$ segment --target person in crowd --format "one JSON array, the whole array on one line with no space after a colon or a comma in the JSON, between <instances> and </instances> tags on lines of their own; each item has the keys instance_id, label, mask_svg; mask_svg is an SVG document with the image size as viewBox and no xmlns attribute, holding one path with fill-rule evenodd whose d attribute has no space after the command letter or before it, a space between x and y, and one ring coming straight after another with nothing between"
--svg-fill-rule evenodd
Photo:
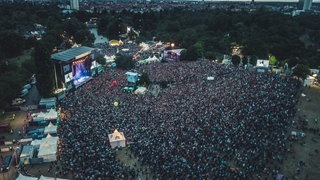
<instances>
[{"instance_id":1,"label":"person in crowd","mask_svg":"<svg viewBox=\"0 0 320 180\"><path fill-rule=\"evenodd\" d=\"M148 92L143 95L138 95L122 93L122 89L127 84L124 70L107 71L80 87L73 93L61 100L60 104L66 117L58 126L59 145L58 156L62 164L61 168L72 173L75 179L136 179L143 174L148 174L149 179L217 179L221 178L240 179L249 179L254 176L270 178L274 177L279 170L277 166L267 166L272 162L276 161L280 162L286 155L288 148L286 144L289 121L295 114L296 95L300 86L299 82L289 77L270 73L258 73L227 66L206 60L190 62L158 63L139 66L138 72L147 72L152 83L168 83L156 97ZM108 134L112 133L115 129L124 132L127 141L130 155L138 159L141 165L146 165L149 169L139 171L124 164L116 158L116 149L111 149L108 140ZM118 86L110 87L111 82L116 81ZM214 80L208 81L207 76L213 76ZM115 107L113 102L119 102L119 106Z\"/></svg>"}]
</instances>

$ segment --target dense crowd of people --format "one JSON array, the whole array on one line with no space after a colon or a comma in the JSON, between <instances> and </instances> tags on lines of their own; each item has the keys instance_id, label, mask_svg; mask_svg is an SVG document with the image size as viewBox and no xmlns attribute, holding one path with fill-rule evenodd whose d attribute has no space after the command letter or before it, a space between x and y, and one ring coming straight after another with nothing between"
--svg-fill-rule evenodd
<instances>
[{"instance_id":1,"label":"dense crowd of people","mask_svg":"<svg viewBox=\"0 0 320 180\"><path fill-rule=\"evenodd\" d=\"M150 179L169 179L234 178L247 179L253 176L274 178L280 169L267 165L274 161L281 161L285 156L288 150L286 143L290 121L295 113L296 95L300 85L298 81L289 77L270 73L257 73L223 65L206 60L190 62L158 63L140 66L137 72L147 72L152 83L168 83L158 95L154 96L148 92L143 95L123 93L122 89L127 85L125 71L116 69L107 69L104 73L90 81L69 95L60 102L62 110L67 114L66 119L59 124L58 133L60 139L58 159L62 162L63 168L72 172L75 179L103 179L107 178L128 179L137 178L140 173L117 159L115 149L111 149L107 136L117 129L125 134L129 150L139 161L142 165L146 165L150 174ZM117 81L117 86L112 86L112 81ZM114 106L114 102L118 102L119 106Z\"/></svg>"},{"instance_id":2,"label":"dense crowd of people","mask_svg":"<svg viewBox=\"0 0 320 180\"><path fill-rule=\"evenodd\" d=\"M140 45L135 43L128 43L126 42L120 46L111 46L107 43L103 43L97 44L95 46L100 53L109 57L114 55L127 56L133 57L135 61L144 60L150 57L156 56L158 58L160 57L160 53L158 52L162 52L168 46L163 44L153 42L148 44L146 44L143 46Z\"/></svg>"}]
</instances>

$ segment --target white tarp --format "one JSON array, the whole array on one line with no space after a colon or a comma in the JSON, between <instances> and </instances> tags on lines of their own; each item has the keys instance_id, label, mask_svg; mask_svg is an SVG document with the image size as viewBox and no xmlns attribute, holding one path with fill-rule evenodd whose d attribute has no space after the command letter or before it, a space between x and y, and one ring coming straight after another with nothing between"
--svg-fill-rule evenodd
<instances>
[{"instance_id":1,"label":"white tarp","mask_svg":"<svg viewBox=\"0 0 320 180\"><path fill-rule=\"evenodd\" d=\"M39 179L40 180L54 180L56 179L52 177L48 177L41 175Z\"/></svg>"},{"instance_id":2,"label":"white tarp","mask_svg":"<svg viewBox=\"0 0 320 180\"><path fill-rule=\"evenodd\" d=\"M126 140L124 136L123 132L119 132L117 131L119 130L115 129L114 133L108 135L110 144L111 146L111 148L120 147L125 147L126 145Z\"/></svg>"},{"instance_id":3,"label":"white tarp","mask_svg":"<svg viewBox=\"0 0 320 180\"><path fill-rule=\"evenodd\" d=\"M43 158L44 162L49 162L56 161L56 156L58 141L58 137L53 137L49 134L48 133L47 137L42 139L41 142L39 149L38 158Z\"/></svg>"},{"instance_id":4,"label":"white tarp","mask_svg":"<svg viewBox=\"0 0 320 180\"><path fill-rule=\"evenodd\" d=\"M19 176L15 179L18 180L38 180L38 178L37 177L25 176L21 174L19 174Z\"/></svg>"},{"instance_id":5,"label":"white tarp","mask_svg":"<svg viewBox=\"0 0 320 180\"><path fill-rule=\"evenodd\" d=\"M57 111L53 109L50 109L49 111L45 113L43 112L37 113L33 113L32 116L33 121L51 120L57 119L58 115Z\"/></svg>"},{"instance_id":6,"label":"white tarp","mask_svg":"<svg viewBox=\"0 0 320 180\"><path fill-rule=\"evenodd\" d=\"M66 179L58 178L48 177L41 175L39 179L40 180L68 180Z\"/></svg>"},{"instance_id":7,"label":"white tarp","mask_svg":"<svg viewBox=\"0 0 320 180\"><path fill-rule=\"evenodd\" d=\"M136 89L134 93L135 94L145 94L145 93L147 89L144 87L140 87Z\"/></svg>"},{"instance_id":8,"label":"white tarp","mask_svg":"<svg viewBox=\"0 0 320 180\"><path fill-rule=\"evenodd\" d=\"M160 61L157 57L153 56L154 57L149 57L146 59L138 61L139 64L147 64L151 63L160 62Z\"/></svg>"},{"instance_id":9,"label":"white tarp","mask_svg":"<svg viewBox=\"0 0 320 180\"><path fill-rule=\"evenodd\" d=\"M310 76L308 76L304 81L303 87L304 86L311 86L313 83L315 79L314 77Z\"/></svg>"},{"instance_id":10,"label":"white tarp","mask_svg":"<svg viewBox=\"0 0 320 180\"><path fill-rule=\"evenodd\" d=\"M51 121L48 125L48 126L45 127L44 133L46 134L53 133L57 133L57 126L52 124Z\"/></svg>"}]
</instances>

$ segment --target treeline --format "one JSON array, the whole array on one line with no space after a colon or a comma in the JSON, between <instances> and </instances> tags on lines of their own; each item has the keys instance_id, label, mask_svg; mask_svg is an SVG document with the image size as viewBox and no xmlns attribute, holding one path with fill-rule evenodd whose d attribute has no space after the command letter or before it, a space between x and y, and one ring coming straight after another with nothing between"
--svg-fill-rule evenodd
<instances>
[{"instance_id":1,"label":"treeline","mask_svg":"<svg viewBox=\"0 0 320 180\"><path fill-rule=\"evenodd\" d=\"M320 52L318 52L320 39L320 20L319 16L313 15L303 15L294 17L277 12L269 11L262 8L254 12L244 12L246 11L235 12L223 10L206 10L197 12L185 11L181 9L177 9L170 11L153 12L141 14L130 13L125 11L120 14L110 13L101 15L99 23L99 32L111 38L116 38L120 34L125 33L127 26L131 26L140 31L140 35L136 40L141 41L150 40L154 38L164 41L174 42L178 47L187 49L192 48L196 45L201 47L201 56L203 55L207 58L214 58L220 54L230 54L231 50L231 45L239 45L243 47L243 56L256 56L260 58L267 59L271 55L275 56L278 62L288 62L290 67L300 62L314 68L319 65Z\"/></svg>"},{"instance_id":2,"label":"treeline","mask_svg":"<svg viewBox=\"0 0 320 180\"><path fill-rule=\"evenodd\" d=\"M51 96L53 87L53 69L49 56L57 50L69 49L74 43L91 46L94 39L84 24L92 17L98 17L98 33L105 35L110 39L119 39L119 35L126 33L128 25L132 27L140 34L129 33L129 37L139 42L153 40L159 40L174 43L176 48L184 48L188 50L184 55L191 60L201 57L215 59L224 54L231 54L232 45L238 45L243 47L242 53L245 57L254 56L265 59L274 56L281 65L288 61L290 67L298 64L304 64L312 68L318 67L320 56L319 48L320 36L320 20L319 16L307 14L293 17L276 12L271 12L262 8L255 12L234 12L223 10L206 10L194 12L177 8L170 11L166 11L143 13L132 13L125 10L121 13L107 12L100 14L95 14L84 11L78 11L71 14L63 14L56 4L44 5L32 5L31 3L9 4L2 3L0 7L0 93L0 108L9 106L12 99L18 96L22 87L33 73L37 74L38 81L37 85L40 92L43 96ZM35 23L45 26L45 33L39 42L32 37L25 38L24 33L33 29ZM10 58L19 56L27 49L33 49L31 58L18 63Z\"/></svg>"},{"instance_id":3,"label":"treeline","mask_svg":"<svg viewBox=\"0 0 320 180\"><path fill-rule=\"evenodd\" d=\"M91 46L95 36L89 32L81 18L81 12L70 14L62 14L60 9L55 4L47 5L33 5L29 3L11 4L2 3L0 7L0 72L0 109L4 109L10 106L11 100L19 96L23 85L28 84L32 74L36 74L37 80L37 87L42 96L51 96L53 92L54 80L52 63L50 58L51 54L57 51L70 48L74 42L84 45ZM44 26L45 35L44 33L41 40L36 40L36 37L32 36L27 37L25 35L36 29L34 24L40 24ZM26 50L31 51L31 58L20 57Z\"/></svg>"}]
</instances>

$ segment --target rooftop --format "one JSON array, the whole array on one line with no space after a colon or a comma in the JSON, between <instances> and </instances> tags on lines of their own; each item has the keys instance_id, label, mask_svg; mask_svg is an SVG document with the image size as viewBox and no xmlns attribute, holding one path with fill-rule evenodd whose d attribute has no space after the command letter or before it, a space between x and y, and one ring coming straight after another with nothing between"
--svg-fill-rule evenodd
<instances>
[{"instance_id":1,"label":"rooftop","mask_svg":"<svg viewBox=\"0 0 320 180\"><path fill-rule=\"evenodd\" d=\"M51 55L51 59L56 61L60 61L65 62L76 58L76 57L86 53L90 53L94 48L92 48L85 46L80 46L82 47L73 48L57 53Z\"/></svg>"}]
</instances>

